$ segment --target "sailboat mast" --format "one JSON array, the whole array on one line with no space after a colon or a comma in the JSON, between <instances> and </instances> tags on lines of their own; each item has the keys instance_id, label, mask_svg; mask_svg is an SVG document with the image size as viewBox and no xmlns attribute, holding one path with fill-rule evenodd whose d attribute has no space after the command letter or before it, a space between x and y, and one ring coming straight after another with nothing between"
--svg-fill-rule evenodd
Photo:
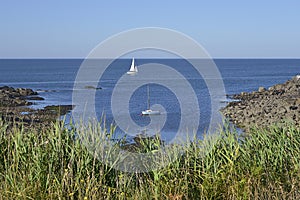
<instances>
[{"instance_id":1,"label":"sailboat mast","mask_svg":"<svg viewBox=\"0 0 300 200\"><path fill-rule=\"evenodd\" d=\"M147 87L147 92L148 96L147 94L148 98L148 108L150 111L150 93L149 84Z\"/></svg>"}]
</instances>

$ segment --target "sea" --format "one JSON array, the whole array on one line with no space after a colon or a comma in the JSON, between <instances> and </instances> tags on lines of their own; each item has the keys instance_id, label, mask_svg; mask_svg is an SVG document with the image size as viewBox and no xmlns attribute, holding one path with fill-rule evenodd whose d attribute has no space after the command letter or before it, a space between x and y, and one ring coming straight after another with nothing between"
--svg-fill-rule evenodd
<instances>
[{"instance_id":1,"label":"sea","mask_svg":"<svg viewBox=\"0 0 300 200\"><path fill-rule=\"evenodd\" d=\"M161 116L157 116L157 119L164 122L158 130L164 140L171 140L177 132L184 115L182 112L187 109L191 115L187 114L185 118L190 118L191 121L199 123L198 129L193 131L201 138L203 134L211 124L212 115L211 111L213 106L210 98L218 98L216 102L218 107L223 107L231 100L222 94L222 96L211 96L210 88L205 79L190 63L183 59L136 59L135 62L138 67L146 64L157 63L175 69L188 84L196 96L196 101L199 105L199 109L195 108L183 107L189 105L194 99L189 100L187 96L182 100L172 88L155 82L159 79L155 76L135 87L124 84L119 85L121 79L129 69L131 64L131 59L118 59L113 61L99 77L93 76L97 78L95 85L95 80L91 80L86 76L86 87L81 89L89 92L95 96L88 98L94 102L90 104L86 102L85 106L92 106L96 114L96 118L100 121L105 119L105 123L109 128L111 123L118 124L116 119L135 124L135 126L141 128L135 132L143 131L154 119L155 122L155 116L142 116L141 111L148 108L148 101L150 101L151 106L156 105L161 112ZM41 109L48 105L73 105L79 102L74 102L74 92L78 92L75 84L79 76L78 74L84 62L84 59L0 59L0 87L5 85L20 88L30 88L38 92L45 100L41 101L35 101L31 107L35 109ZM224 92L229 95L244 92L256 91L259 87L263 87L267 88L273 85L285 82L300 73L300 59L213 59L214 62L220 75L217 79L224 84ZM113 112L112 106L118 106L118 102L126 108L129 112ZM124 128L117 126L117 131L121 137L129 133ZM113 101L114 93L120 94L118 101ZM196 120L193 113L199 110L200 116ZM214 122L214 126L222 123L222 118ZM181 82L177 80L171 78L169 82L178 82L178 88ZM72 112L67 116L72 120ZM119 83L117 92L114 90ZM97 64L94 64L95 70L97 70ZM134 84L134 75L131 80ZM87 100L83 96L82 101ZM186 90L182 86L181 90ZM128 88L132 88L130 92Z\"/></svg>"}]
</instances>

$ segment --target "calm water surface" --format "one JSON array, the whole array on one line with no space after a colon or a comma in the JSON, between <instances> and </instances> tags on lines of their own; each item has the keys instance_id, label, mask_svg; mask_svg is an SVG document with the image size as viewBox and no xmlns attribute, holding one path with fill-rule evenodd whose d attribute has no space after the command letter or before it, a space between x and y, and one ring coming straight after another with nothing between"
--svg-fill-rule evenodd
<instances>
[{"instance_id":1,"label":"calm water surface","mask_svg":"<svg viewBox=\"0 0 300 200\"><path fill-rule=\"evenodd\" d=\"M39 91L40 96L44 97L46 101L40 101L36 102L35 108L41 108L47 105L63 105L72 104L72 95L74 83L78 70L82 62L80 59L2 59L0 62L0 85L7 85L15 87L24 87L33 89ZM255 90L262 86L267 88L275 84L282 83L294 76L300 73L300 59L216 59L215 62L222 76L227 94L232 94L239 93L243 91L249 92ZM207 128L211 114L210 96L205 82L197 72L193 69L189 63L184 60L176 59L165 60L161 59L155 60L137 59L136 64L140 65L153 62L167 65L175 69L183 75L190 83L197 95L201 113L199 122L200 126L198 132L199 136ZM95 97L95 108L99 119L104 112L105 114L107 123L111 123L113 119L111 112L111 96L115 85L119 79L130 68L131 60L121 59L113 62L100 79L98 86L102 87L102 90L97 90ZM176 133L180 119L180 107L179 102L175 95L166 87L156 84L150 84L151 104L160 104L164 107L167 120L161 133L163 138L167 138ZM129 104L130 115L134 122L140 126L145 126L150 122L150 118L141 116L139 113L147 107L147 87L144 85L136 90L132 95ZM224 106L222 97L213 97L220 98L220 106Z\"/></svg>"}]
</instances>

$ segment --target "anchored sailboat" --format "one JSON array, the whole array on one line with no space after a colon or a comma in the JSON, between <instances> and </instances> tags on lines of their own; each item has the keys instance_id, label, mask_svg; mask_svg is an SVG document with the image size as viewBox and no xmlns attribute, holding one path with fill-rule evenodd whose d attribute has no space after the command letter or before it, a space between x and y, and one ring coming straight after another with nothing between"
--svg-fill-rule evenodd
<instances>
[{"instance_id":1,"label":"anchored sailboat","mask_svg":"<svg viewBox=\"0 0 300 200\"><path fill-rule=\"evenodd\" d=\"M142 115L159 115L160 113L160 111L151 110L150 107L150 95L149 84L147 88L148 100L148 109L143 111L142 110Z\"/></svg>"},{"instance_id":2,"label":"anchored sailboat","mask_svg":"<svg viewBox=\"0 0 300 200\"><path fill-rule=\"evenodd\" d=\"M127 74L132 75L137 73L138 71L137 66L135 66L135 61L133 57L130 69L127 73Z\"/></svg>"}]
</instances>

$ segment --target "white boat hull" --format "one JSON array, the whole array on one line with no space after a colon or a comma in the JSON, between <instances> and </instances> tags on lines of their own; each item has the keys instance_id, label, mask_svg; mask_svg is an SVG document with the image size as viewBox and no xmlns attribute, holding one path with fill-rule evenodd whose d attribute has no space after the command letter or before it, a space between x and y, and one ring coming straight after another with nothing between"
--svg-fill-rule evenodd
<instances>
[{"instance_id":1,"label":"white boat hull","mask_svg":"<svg viewBox=\"0 0 300 200\"><path fill-rule=\"evenodd\" d=\"M129 75L133 75L137 73L136 71L128 71L127 74Z\"/></svg>"},{"instance_id":2,"label":"white boat hull","mask_svg":"<svg viewBox=\"0 0 300 200\"><path fill-rule=\"evenodd\" d=\"M146 110L144 111L142 111L142 115L159 115L160 113L160 111Z\"/></svg>"}]
</instances>

